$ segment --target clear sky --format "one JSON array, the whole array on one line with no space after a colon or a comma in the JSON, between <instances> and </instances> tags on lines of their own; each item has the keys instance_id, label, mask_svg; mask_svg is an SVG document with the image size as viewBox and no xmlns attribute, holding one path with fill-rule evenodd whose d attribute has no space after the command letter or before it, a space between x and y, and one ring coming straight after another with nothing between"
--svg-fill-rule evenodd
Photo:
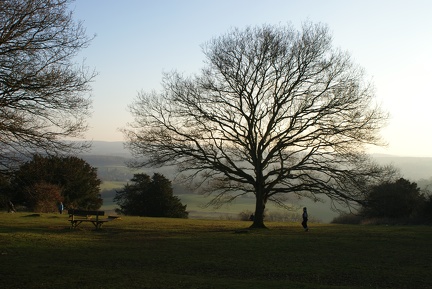
<instances>
[{"instance_id":1,"label":"clear sky","mask_svg":"<svg viewBox=\"0 0 432 289\"><path fill-rule=\"evenodd\" d=\"M382 131L382 135L389 145L385 148L374 148L369 151L404 156L419 156L432 157L432 106L432 1L428 0L296 0L130 0L77 0L70 6L74 11L75 19L83 21L89 35L97 34L90 47L82 51L78 60L84 58L87 65L99 72L93 84L93 116L89 121L90 129L86 135L87 140L123 141L123 135L117 130L133 120L127 108L141 91L159 90L163 72L175 70L189 75L199 71L205 60L200 46L207 41L223 34L233 27L243 28L252 25L292 23L297 28L304 21L320 22L328 25L333 36L334 45L350 53L354 61L365 69L368 79L374 83L377 98L383 108L391 114L389 123Z\"/></svg>"}]
</instances>

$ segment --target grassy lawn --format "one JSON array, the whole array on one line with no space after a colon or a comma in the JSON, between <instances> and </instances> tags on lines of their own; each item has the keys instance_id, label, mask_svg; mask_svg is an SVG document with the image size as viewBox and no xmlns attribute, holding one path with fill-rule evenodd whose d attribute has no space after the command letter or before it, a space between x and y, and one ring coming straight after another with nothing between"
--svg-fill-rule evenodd
<instances>
[{"instance_id":1,"label":"grassy lawn","mask_svg":"<svg viewBox=\"0 0 432 289\"><path fill-rule=\"evenodd\" d=\"M90 224L83 224L80 229L70 230L66 215L46 214L34 216L30 213L18 213L14 214L0 213L0 288L105 288L159 288L163 289L192 288L260 288L432 288L432 251L430 247L432 236L432 227L352 226L344 225L312 224L309 232L303 232L297 223L267 223L269 230L237 231L246 228L250 223L238 221L125 217L105 224L101 230L95 231Z\"/></svg>"}]
</instances>

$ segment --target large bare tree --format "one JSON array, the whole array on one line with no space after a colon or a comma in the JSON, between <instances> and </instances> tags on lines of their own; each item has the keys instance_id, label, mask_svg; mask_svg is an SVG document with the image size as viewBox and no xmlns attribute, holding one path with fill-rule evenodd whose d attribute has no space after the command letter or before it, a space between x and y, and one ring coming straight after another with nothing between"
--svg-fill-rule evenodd
<instances>
[{"instance_id":1,"label":"large bare tree","mask_svg":"<svg viewBox=\"0 0 432 289\"><path fill-rule=\"evenodd\" d=\"M64 141L80 136L87 128L86 119L89 115L91 102L87 94L90 90L89 84L95 75L95 71L89 71L84 65L74 62L78 52L89 45L91 38L87 37L82 24L73 20L69 7L71 1L63 0L2 0L0 4L0 167L4 168L36 152L70 152L84 147L82 143Z\"/></svg>"},{"instance_id":2,"label":"large bare tree","mask_svg":"<svg viewBox=\"0 0 432 289\"><path fill-rule=\"evenodd\" d=\"M189 77L173 72L164 75L162 92L141 92L130 108L136 120L124 130L128 146L135 155L143 158L134 165L146 166L178 165L179 170L207 192L213 193L213 204L230 201L241 195L252 193L256 196L255 220L251 227L264 227L264 212L266 203L270 200L282 205L290 193L317 198L322 194L342 203L361 200L368 181L379 175L381 169L370 162L364 153L365 144L382 144L378 133L388 116L374 102L374 94L361 69L352 62L348 54L332 47L332 42L326 25L305 23L299 31L290 26L270 26L250 27L243 30L234 29L225 35L214 39L204 45L203 50L206 57L206 65L200 74Z\"/></svg>"}]
</instances>

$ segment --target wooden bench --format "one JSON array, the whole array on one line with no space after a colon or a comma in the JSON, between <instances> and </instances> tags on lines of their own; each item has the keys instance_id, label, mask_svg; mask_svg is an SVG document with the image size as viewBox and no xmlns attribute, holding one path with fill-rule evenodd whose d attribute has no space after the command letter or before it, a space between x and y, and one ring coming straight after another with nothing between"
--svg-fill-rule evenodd
<instances>
[{"instance_id":1,"label":"wooden bench","mask_svg":"<svg viewBox=\"0 0 432 289\"><path fill-rule=\"evenodd\" d=\"M78 227L81 223L86 222L90 222L94 225L96 229L100 229L103 223L116 219L116 217L101 218L99 218L104 216L106 212L102 211L98 211L96 210L92 211L73 209L69 209L68 212L69 216L69 220L67 220L71 222L71 228L74 229Z\"/></svg>"}]
</instances>

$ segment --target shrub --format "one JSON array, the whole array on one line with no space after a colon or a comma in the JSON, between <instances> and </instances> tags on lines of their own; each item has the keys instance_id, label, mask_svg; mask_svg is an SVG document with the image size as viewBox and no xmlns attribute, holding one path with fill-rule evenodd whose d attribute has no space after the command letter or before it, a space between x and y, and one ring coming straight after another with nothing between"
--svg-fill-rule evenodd
<instances>
[{"instance_id":1,"label":"shrub","mask_svg":"<svg viewBox=\"0 0 432 289\"><path fill-rule=\"evenodd\" d=\"M239 213L239 219L242 221L250 221L251 219L252 214L253 216L253 212L249 210L246 210Z\"/></svg>"}]
</instances>

